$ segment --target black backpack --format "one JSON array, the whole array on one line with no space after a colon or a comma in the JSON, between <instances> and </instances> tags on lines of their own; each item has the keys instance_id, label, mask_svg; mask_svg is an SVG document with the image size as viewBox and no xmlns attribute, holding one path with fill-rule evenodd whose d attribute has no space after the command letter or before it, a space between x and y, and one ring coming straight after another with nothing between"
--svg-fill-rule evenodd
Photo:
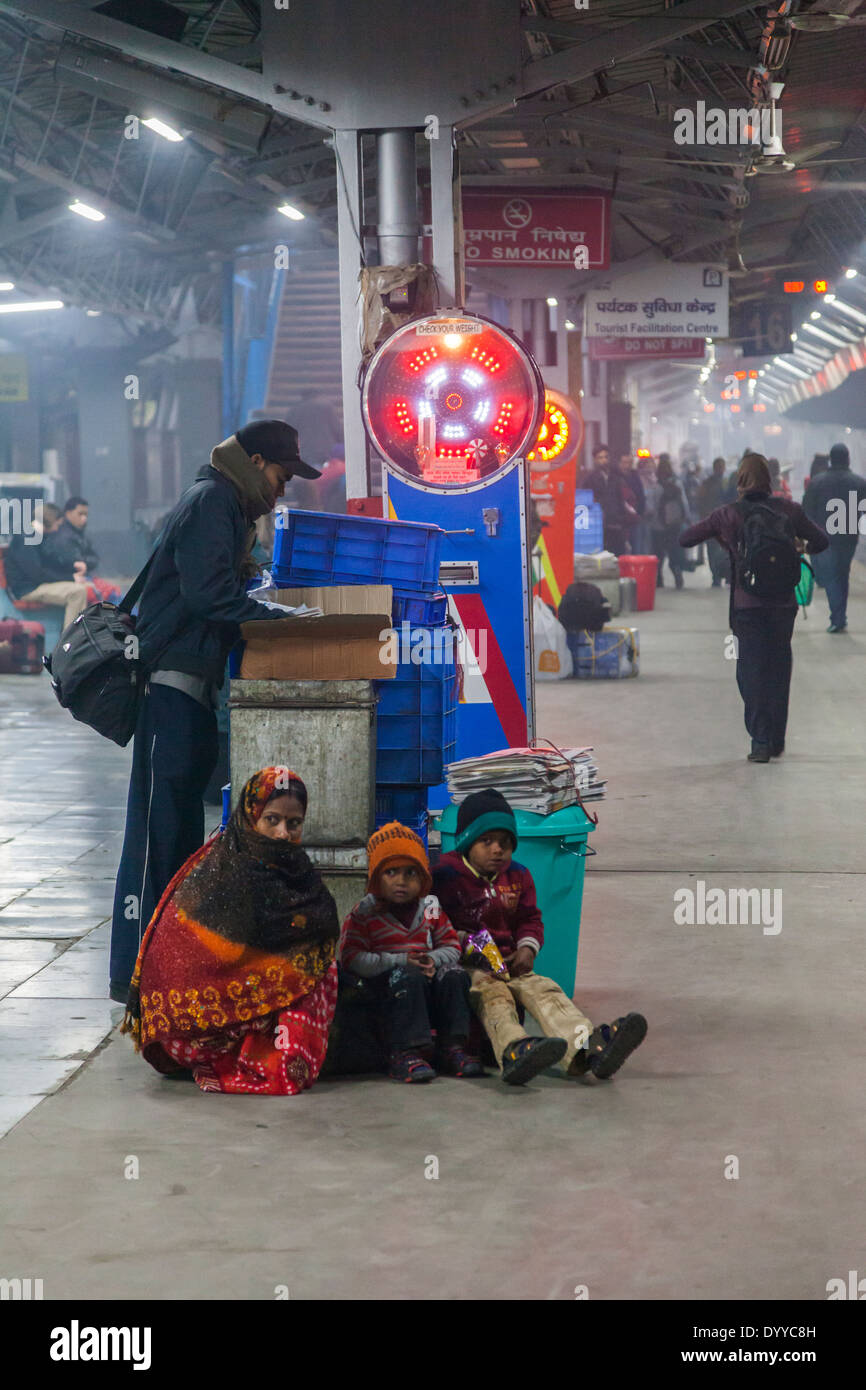
<instances>
[{"instance_id":1,"label":"black backpack","mask_svg":"<svg viewBox=\"0 0 866 1390\"><path fill-rule=\"evenodd\" d=\"M743 518L743 527L734 555L736 581L740 588L758 598L779 600L792 596L801 576L801 557L796 544L796 534L792 520L787 514L761 501L743 499L736 504Z\"/></svg>"},{"instance_id":2,"label":"black backpack","mask_svg":"<svg viewBox=\"0 0 866 1390\"><path fill-rule=\"evenodd\" d=\"M102 602L91 605L65 629L52 653L43 660L59 703L77 719L121 746L125 746L134 733L148 674L139 660L134 618L130 612L143 589L153 559L152 555L119 606Z\"/></svg>"},{"instance_id":3,"label":"black backpack","mask_svg":"<svg viewBox=\"0 0 866 1390\"><path fill-rule=\"evenodd\" d=\"M557 617L567 632L588 631L600 631L611 616L610 604L597 586L585 581L577 581L568 586L561 600Z\"/></svg>"}]
</instances>

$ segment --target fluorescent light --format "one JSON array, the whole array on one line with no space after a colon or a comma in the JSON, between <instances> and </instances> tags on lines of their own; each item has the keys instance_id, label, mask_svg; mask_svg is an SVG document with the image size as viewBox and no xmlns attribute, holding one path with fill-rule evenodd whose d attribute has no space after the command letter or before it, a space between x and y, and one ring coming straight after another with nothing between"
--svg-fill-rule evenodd
<instances>
[{"instance_id":1,"label":"fluorescent light","mask_svg":"<svg viewBox=\"0 0 866 1390\"><path fill-rule=\"evenodd\" d=\"M811 324L805 324L804 329L819 337L835 346L840 347L845 346L847 342L854 341L852 338L846 339L833 336L823 330L818 328Z\"/></svg>"},{"instance_id":2,"label":"fluorescent light","mask_svg":"<svg viewBox=\"0 0 866 1390\"><path fill-rule=\"evenodd\" d=\"M835 295L830 292L823 294L823 302L831 304L835 301Z\"/></svg>"},{"instance_id":3,"label":"fluorescent light","mask_svg":"<svg viewBox=\"0 0 866 1390\"><path fill-rule=\"evenodd\" d=\"M287 202L279 206L277 210L282 214L291 220L304 220L305 214L291 204Z\"/></svg>"},{"instance_id":4,"label":"fluorescent light","mask_svg":"<svg viewBox=\"0 0 866 1390\"><path fill-rule=\"evenodd\" d=\"M714 340L710 337L706 337L705 339L705 343L712 345Z\"/></svg>"},{"instance_id":5,"label":"fluorescent light","mask_svg":"<svg viewBox=\"0 0 866 1390\"><path fill-rule=\"evenodd\" d=\"M11 281L2 281L0 284L0 292L6 292L14 290L15 286L15 283Z\"/></svg>"},{"instance_id":6,"label":"fluorescent light","mask_svg":"<svg viewBox=\"0 0 866 1390\"><path fill-rule=\"evenodd\" d=\"M142 120L142 124L155 132L168 141L176 143L184 140L184 136L173 128L156 117L151 117Z\"/></svg>"},{"instance_id":7,"label":"fluorescent light","mask_svg":"<svg viewBox=\"0 0 866 1390\"><path fill-rule=\"evenodd\" d=\"M566 319L564 325L565 329L570 331L575 329L575 325L570 319Z\"/></svg>"},{"instance_id":8,"label":"fluorescent light","mask_svg":"<svg viewBox=\"0 0 866 1390\"><path fill-rule=\"evenodd\" d=\"M102 311L90 309L86 309L86 316L92 317L101 316Z\"/></svg>"},{"instance_id":9,"label":"fluorescent light","mask_svg":"<svg viewBox=\"0 0 866 1390\"><path fill-rule=\"evenodd\" d=\"M834 309L847 314L859 323L866 325L866 314L843 301L834 297L833 302Z\"/></svg>"},{"instance_id":10,"label":"fluorescent light","mask_svg":"<svg viewBox=\"0 0 866 1390\"><path fill-rule=\"evenodd\" d=\"M558 298L551 296L546 298L546 304L550 307L558 307Z\"/></svg>"},{"instance_id":11,"label":"fluorescent light","mask_svg":"<svg viewBox=\"0 0 866 1390\"><path fill-rule=\"evenodd\" d=\"M98 222L106 219L104 213L78 200L68 205L70 210L87 219Z\"/></svg>"},{"instance_id":12,"label":"fluorescent light","mask_svg":"<svg viewBox=\"0 0 866 1390\"><path fill-rule=\"evenodd\" d=\"M810 315L810 319L814 321L820 320L822 316L819 311L812 311Z\"/></svg>"},{"instance_id":13,"label":"fluorescent light","mask_svg":"<svg viewBox=\"0 0 866 1390\"><path fill-rule=\"evenodd\" d=\"M858 273L855 268L850 267L845 270L844 274L846 279L852 279L856 277Z\"/></svg>"},{"instance_id":14,"label":"fluorescent light","mask_svg":"<svg viewBox=\"0 0 866 1390\"><path fill-rule=\"evenodd\" d=\"M796 342L798 338L798 334L795 332L793 332L789 335L792 342Z\"/></svg>"},{"instance_id":15,"label":"fluorescent light","mask_svg":"<svg viewBox=\"0 0 866 1390\"><path fill-rule=\"evenodd\" d=\"M0 313L9 313L61 309L65 306L62 300L46 300L44 301L35 301L0 304Z\"/></svg>"}]
</instances>

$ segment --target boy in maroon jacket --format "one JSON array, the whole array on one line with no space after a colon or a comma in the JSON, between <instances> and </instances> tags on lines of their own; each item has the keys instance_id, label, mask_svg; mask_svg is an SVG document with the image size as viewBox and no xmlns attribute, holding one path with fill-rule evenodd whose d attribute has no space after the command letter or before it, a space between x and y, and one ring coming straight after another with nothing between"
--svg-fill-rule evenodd
<instances>
[{"instance_id":1,"label":"boy in maroon jacket","mask_svg":"<svg viewBox=\"0 0 866 1390\"><path fill-rule=\"evenodd\" d=\"M463 943L466 935L486 928L501 952L510 976L507 980L478 965L476 955L465 963L470 974L471 1001L489 1036L505 1082L519 1085L557 1062L571 1078L591 1072L598 1078L610 1078L645 1037L647 1026L642 1014L631 1013L597 1029L553 980L533 973L535 957L543 944L544 930L531 873L511 858L518 842L516 819L506 799L493 788L468 797L458 808L456 849L442 856L434 871L434 889ZM546 1036L529 1038L518 1020L517 1003L532 1014Z\"/></svg>"}]
</instances>

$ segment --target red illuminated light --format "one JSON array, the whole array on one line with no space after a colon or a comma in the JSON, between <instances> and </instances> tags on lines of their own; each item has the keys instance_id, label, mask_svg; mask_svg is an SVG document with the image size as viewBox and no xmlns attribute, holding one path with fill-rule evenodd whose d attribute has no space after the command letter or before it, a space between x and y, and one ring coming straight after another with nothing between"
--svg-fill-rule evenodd
<instances>
[{"instance_id":1,"label":"red illuminated light","mask_svg":"<svg viewBox=\"0 0 866 1390\"><path fill-rule=\"evenodd\" d=\"M828 292L828 282L823 279L815 280L813 284L813 291L817 294L823 294Z\"/></svg>"},{"instance_id":2,"label":"red illuminated light","mask_svg":"<svg viewBox=\"0 0 866 1390\"><path fill-rule=\"evenodd\" d=\"M783 284L783 291L790 294L801 293L805 290L805 282L799 281L788 281Z\"/></svg>"}]
</instances>

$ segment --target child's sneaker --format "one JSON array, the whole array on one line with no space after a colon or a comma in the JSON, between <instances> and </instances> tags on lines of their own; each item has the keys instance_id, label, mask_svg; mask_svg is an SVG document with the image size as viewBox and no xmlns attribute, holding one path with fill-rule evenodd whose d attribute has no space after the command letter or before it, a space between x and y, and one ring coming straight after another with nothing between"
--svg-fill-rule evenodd
<instances>
[{"instance_id":1,"label":"child's sneaker","mask_svg":"<svg viewBox=\"0 0 866 1390\"><path fill-rule=\"evenodd\" d=\"M619 1069L628 1057L640 1044L646 1036L648 1025L643 1015L633 1012L619 1018L609 1025L604 1024L595 1029L588 1040L587 1046L589 1070L599 1079L609 1078Z\"/></svg>"},{"instance_id":2,"label":"child's sneaker","mask_svg":"<svg viewBox=\"0 0 866 1390\"><path fill-rule=\"evenodd\" d=\"M389 1078L399 1081L410 1083L428 1082L436 1077L436 1072L416 1051L392 1052L389 1067Z\"/></svg>"},{"instance_id":3,"label":"child's sneaker","mask_svg":"<svg viewBox=\"0 0 866 1390\"><path fill-rule=\"evenodd\" d=\"M502 1080L508 1084L519 1085L530 1080L540 1072L560 1061L567 1050L568 1045L565 1039L553 1037L526 1037L517 1041L505 1049L502 1060Z\"/></svg>"},{"instance_id":4,"label":"child's sneaker","mask_svg":"<svg viewBox=\"0 0 866 1390\"><path fill-rule=\"evenodd\" d=\"M475 1057L470 1055L459 1043L443 1048L439 1056L439 1070L445 1074L456 1077L465 1078L483 1077L485 1072L481 1062Z\"/></svg>"}]
</instances>

